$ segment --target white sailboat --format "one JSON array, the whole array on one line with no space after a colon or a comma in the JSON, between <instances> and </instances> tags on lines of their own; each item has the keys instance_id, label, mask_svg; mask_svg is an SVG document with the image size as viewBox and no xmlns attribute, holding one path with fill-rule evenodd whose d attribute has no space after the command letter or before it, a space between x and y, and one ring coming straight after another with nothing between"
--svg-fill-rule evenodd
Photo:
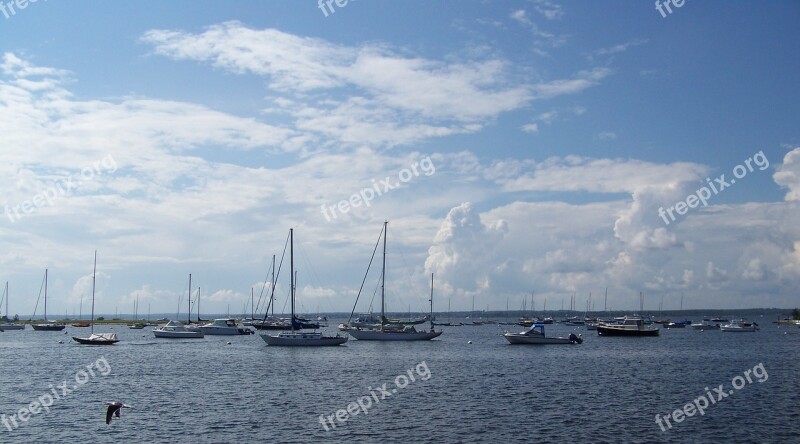
<instances>
[{"instance_id":1,"label":"white sailboat","mask_svg":"<svg viewBox=\"0 0 800 444\"><path fill-rule=\"evenodd\" d=\"M290 276L291 284L290 288L291 302L291 312L290 331L283 331L276 335L264 334L259 335L269 346L291 346L295 347L318 346L337 346L346 343L348 339L347 336L335 335L337 336L325 336L320 332L302 332L295 329L301 324L297 320L295 314L295 277L293 261L293 229L290 229Z\"/></svg>"},{"instance_id":2,"label":"white sailboat","mask_svg":"<svg viewBox=\"0 0 800 444\"><path fill-rule=\"evenodd\" d=\"M95 283L96 281L96 265L97 253L95 250L94 267L92 278L93 279L92 298L92 307L91 330L90 336L85 338L73 337L72 339L80 344L87 345L112 345L120 341L118 340L116 333L99 333L95 334L93 330L94 322Z\"/></svg>"},{"instance_id":3,"label":"white sailboat","mask_svg":"<svg viewBox=\"0 0 800 444\"><path fill-rule=\"evenodd\" d=\"M388 225L388 221L384 221L383 234L383 255L381 281L381 321L378 329L362 329L356 328L348 329L347 332L357 340L372 341L410 341L431 340L441 335L443 331L435 331L432 314L433 280L432 275L430 304L431 302L430 331L417 331L413 325L406 325L391 323L385 316L385 286L386 264L386 241Z\"/></svg>"},{"instance_id":4,"label":"white sailboat","mask_svg":"<svg viewBox=\"0 0 800 444\"><path fill-rule=\"evenodd\" d=\"M3 323L0 326L0 331L15 330L25 330L25 324L19 324L15 323L9 318L8 303L9 296L8 285L8 280L5 286L4 294L3 298L5 299L5 315L2 319Z\"/></svg>"}]
</instances>

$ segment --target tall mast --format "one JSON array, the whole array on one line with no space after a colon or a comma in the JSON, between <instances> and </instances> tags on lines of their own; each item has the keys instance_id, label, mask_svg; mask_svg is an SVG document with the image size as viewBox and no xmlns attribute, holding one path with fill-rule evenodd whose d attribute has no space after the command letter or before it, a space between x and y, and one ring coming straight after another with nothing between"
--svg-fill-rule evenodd
<instances>
[{"instance_id":1,"label":"tall mast","mask_svg":"<svg viewBox=\"0 0 800 444\"><path fill-rule=\"evenodd\" d=\"M275 290L274 292L275 286L275 262L276 256L277 255L273 254L272 267L272 280L271 285L272 285L270 298L271 298L270 304L271 304L273 318L274 316L274 296Z\"/></svg>"},{"instance_id":2,"label":"tall mast","mask_svg":"<svg viewBox=\"0 0 800 444\"><path fill-rule=\"evenodd\" d=\"M96 270L96 264L97 252L95 249L94 263L92 281L93 284L92 289L92 314L91 333L93 333L94 319L95 297Z\"/></svg>"},{"instance_id":3,"label":"tall mast","mask_svg":"<svg viewBox=\"0 0 800 444\"><path fill-rule=\"evenodd\" d=\"M6 281L6 286L5 290L6 294L5 314L8 321L10 322L10 319L8 311L8 300L9 296L8 291L8 281Z\"/></svg>"},{"instance_id":4,"label":"tall mast","mask_svg":"<svg viewBox=\"0 0 800 444\"><path fill-rule=\"evenodd\" d=\"M388 225L388 221L385 220L384 225L383 253L382 268L381 295L381 331L383 331L383 324L385 317L385 284L386 262L386 250Z\"/></svg>"},{"instance_id":5,"label":"tall mast","mask_svg":"<svg viewBox=\"0 0 800 444\"><path fill-rule=\"evenodd\" d=\"M190 272L189 276L188 293L188 301L187 314L188 324L191 324L191 292L192 294L191 289L192 287L191 282L192 276Z\"/></svg>"},{"instance_id":6,"label":"tall mast","mask_svg":"<svg viewBox=\"0 0 800 444\"><path fill-rule=\"evenodd\" d=\"M197 305L198 319L198 323L202 322L201 321L200 316L200 287L198 287L198 292Z\"/></svg>"},{"instance_id":7,"label":"tall mast","mask_svg":"<svg viewBox=\"0 0 800 444\"><path fill-rule=\"evenodd\" d=\"M44 305L44 320L47 321L47 287L48 273L48 269L46 269L45 274L45 284Z\"/></svg>"},{"instance_id":8,"label":"tall mast","mask_svg":"<svg viewBox=\"0 0 800 444\"><path fill-rule=\"evenodd\" d=\"M431 277L431 285L430 306L430 317L431 331L435 330L434 329L433 310L433 297L434 279L434 275L432 272Z\"/></svg>"},{"instance_id":9,"label":"tall mast","mask_svg":"<svg viewBox=\"0 0 800 444\"><path fill-rule=\"evenodd\" d=\"M293 228L290 228L290 278L291 282L290 284L291 306L291 330L294 331L295 329L295 297L294 276L293 253Z\"/></svg>"},{"instance_id":10,"label":"tall mast","mask_svg":"<svg viewBox=\"0 0 800 444\"><path fill-rule=\"evenodd\" d=\"M253 287L251 287L251 319L254 320L254 298Z\"/></svg>"}]
</instances>

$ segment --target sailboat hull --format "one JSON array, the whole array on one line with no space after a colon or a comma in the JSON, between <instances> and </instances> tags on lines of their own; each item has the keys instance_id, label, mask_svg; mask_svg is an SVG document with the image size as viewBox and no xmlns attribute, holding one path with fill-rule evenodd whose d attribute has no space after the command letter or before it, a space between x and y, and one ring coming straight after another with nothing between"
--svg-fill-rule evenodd
<instances>
[{"instance_id":1,"label":"sailboat hull","mask_svg":"<svg viewBox=\"0 0 800 444\"><path fill-rule=\"evenodd\" d=\"M0 324L0 329L5 331L12 330L24 330L25 328L25 324Z\"/></svg>"},{"instance_id":2,"label":"sailboat hull","mask_svg":"<svg viewBox=\"0 0 800 444\"><path fill-rule=\"evenodd\" d=\"M276 335L260 334L261 338L270 346L312 347L319 346L336 346L341 345L347 342L348 338L341 336L322 336L321 333L290 333L287 332Z\"/></svg>"},{"instance_id":3,"label":"sailboat hull","mask_svg":"<svg viewBox=\"0 0 800 444\"><path fill-rule=\"evenodd\" d=\"M77 342L84 345L112 345L120 341L117 339L112 340L106 339L95 339L83 338L73 337L72 339Z\"/></svg>"},{"instance_id":4,"label":"sailboat hull","mask_svg":"<svg viewBox=\"0 0 800 444\"><path fill-rule=\"evenodd\" d=\"M358 340L365 341L414 341L431 340L441 335L442 331L434 332L411 332L368 330L348 330L348 334Z\"/></svg>"},{"instance_id":5,"label":"sailboat hull","mask_svg":"<svg viewBox=\"0 0 800 444\"><path fill-rule=\"evenodd\" d=\"M44 324L32 324L32 328L37 331L62 331L67 326L63 325L57 324L52 325Z\"/></svg>"}]
</instances>

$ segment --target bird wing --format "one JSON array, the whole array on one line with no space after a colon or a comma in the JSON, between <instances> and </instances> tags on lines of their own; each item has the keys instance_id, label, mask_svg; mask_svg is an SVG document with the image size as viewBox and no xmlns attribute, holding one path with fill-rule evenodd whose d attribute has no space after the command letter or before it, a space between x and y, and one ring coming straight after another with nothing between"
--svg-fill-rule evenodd
<instances>
[{"instance_id":1,"label":"bird wing","mask_svg":"<svg viewBox=\"0 0 800 444\"><path fill-rule=\"evenodd\" d=\"M119 416L119 407L114 405L110 405L107 409L106 418L106 424L110 424L112 417L116 410L117 416Z\"/></svg>"}]
</instances>

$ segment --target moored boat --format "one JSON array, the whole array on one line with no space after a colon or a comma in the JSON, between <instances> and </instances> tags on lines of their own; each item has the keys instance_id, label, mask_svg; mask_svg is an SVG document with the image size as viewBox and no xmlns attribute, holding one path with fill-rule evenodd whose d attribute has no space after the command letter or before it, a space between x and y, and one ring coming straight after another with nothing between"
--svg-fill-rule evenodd
<instances>
[{"instance_id":1,"label":"moored boat","mask_svg":"<svg viewBox=\"0 0 800 444\"><path fill-rule=\"evenodd\" d=\"M221 319L215 319L210 323L199 326L199 330L203 332L206 335L244 335L253 334L252 330L238 326L235 319L227 318L223 318Z\"/></svg>"},{"instance_id":2,"label":"moored boat","mask_svg":"<svg viewBox=\"0 0 800 444\"><path fill-rule=\"evenodd\" d=\"M93 329L94 319L95 286L96 278L96 271L97 253L95 250L94 266L92 278L92 315L91 320L92 320L90 336L82 338L80 337L73 337L72 339L82 345L112 345L120 341L118 340L116 333L94 333Z\"/></svg>"},{"instance_id":3,"label":"moored boat","mask_svg":"<svg viewBox=\"0 0 800 444\"><path fill-rule=\"evenodd\" d=\"M561 337L547 337L545 334L545 328L543 323L536 323L527 330L519 333L504 333L504 338L511 344L580 344L584 341L580 336L570 333L569 337L565 338Z\"/></svg>"},{"instance_id":4,"label":"moored boat","mask_svg":"<svg viewBox=\"0 0 800 444\"><path fill-rule=\"evenodd\" d=\"M189 330L179 321L171 321L162 326L154 328L152 331L155 337L160 338L182 339L191 338L204 338L204 332L197 330Z\"/></svg>"},{"instance_id":5,"label":"moored boat","mask_svg":"<svg viewBox=\"0 0 800 444\"><path fill-rule=\"evenodd\" d=\"M31 324L32 328L37 331L59 331L63 330L66 326L65 324L47 320L47 289L48 275L48 271L46 268L45 272L44 283L44 322L35 324ZM38 299L37 302L38 305Z\"/></svg>"},{"instance_id":6,"label":"moored boat","mask_svg":"<svg viewBox=\"0 0 800 444\"><path fill-rule=\"evenodd\" d=\"M721 331L726 332L754 332L759 330L758 324L754 323L746 323L741 320L731 320L730 323L720 326Z\"/></svg>"},{"instance_id":7,"label":"moored boat","mask_svg":"<svg viewBox=\"0 0 800 444\"><path fill-rule=\"evenodd\" d=\"M658 328L650 327L645 326L643 320L638 317L625 317L622 321L622 323L616 324L601 323L597 327L598 335L603 336L658 336L659 332Z\"/></svg>"},{"instance_id":8,"label":"moored boat","mask_svg":"<svg viewBox=\"0 0 800 444\"><path fill-rule=\"evenodd\" d=\"M259 334L268 346L274 346L303 347L326 346L336 346L341 345L347 342L348 337L339 335L333 336L326 336L319 332L301 332L296 330L301 327L302 323L297 321L295 314L295 293L296 287L293 256L293 227L289 234L290 256L290 286L291 312L290 331L282 331L276 335L264 334Z\"/></svg>"}]
</instances>

